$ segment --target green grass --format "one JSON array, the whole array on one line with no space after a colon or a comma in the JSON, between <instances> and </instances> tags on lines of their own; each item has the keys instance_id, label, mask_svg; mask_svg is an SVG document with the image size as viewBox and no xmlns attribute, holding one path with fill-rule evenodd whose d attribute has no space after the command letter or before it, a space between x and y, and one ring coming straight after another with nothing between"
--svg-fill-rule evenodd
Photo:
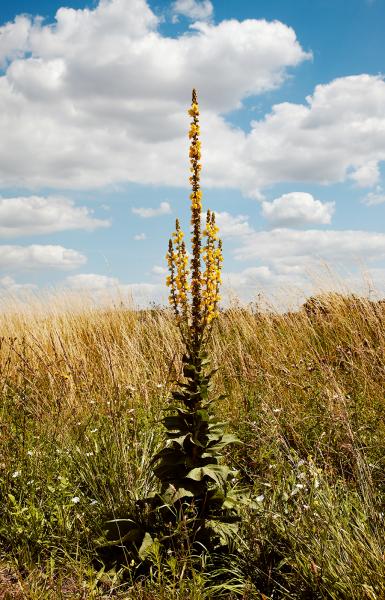
<instances>
[{"instance_id":1,"label":"green grass","mask_svg":"<svg viewBox=\"0 0 385 600\"><path fill-rule=\"evenodd\" d=\"M164 599L238 598L384 600L385 591L385 304L336 295L324 296L321 306L283 315L230 308L220 316L211 345L213 363L219 367L215 381L218 392L228 394L215 408L244 443L231 449L226 461L239 471L240 484L248 486L256 500L257 509L243 511L242 553L228 557L219 574L213 556L203 568L188 569L189 556L172 557L159 563L146 580L138 581L103 571L95 550L107 518L129 515L136 501L156 486L149 463L161 440L160 415L180 368L180 342L169 311L156 310L137 312L121 308L99 311L88 309L73 311L22 309L0 317L0 496L0 598L53 599L107 598Z\"/></svg>"}]
</instances>

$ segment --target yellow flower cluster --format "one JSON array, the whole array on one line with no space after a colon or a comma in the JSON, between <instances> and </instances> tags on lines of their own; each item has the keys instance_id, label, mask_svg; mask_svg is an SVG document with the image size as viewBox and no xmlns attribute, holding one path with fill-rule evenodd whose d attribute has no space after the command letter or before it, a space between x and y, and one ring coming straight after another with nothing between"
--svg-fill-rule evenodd
<instances>
[{"instance_id":1,"label":"yellow flower cluster","mask_svg":"<svg viewBox=\"0 0 385 600\"><path fill-rule=\"evenodd\" d=\"M190 127L189 134L189 139L191 139L194 137L199 137L200 133L200 129L199 125L192 122ZM200 113L198 112L197 112L196 116Z\"/></svg>"},{"instance_id":2,"label":"yellow flower cluster","mask_svg":"<svg viewBox=\"0 0 385 600\"><path fill-rule=\"evenodd\" d=\"M189 270L188 265L188 258L184 240L184 234L180 227L178 219L176 221L176 230L173 234L173 238L174 248L176 249L175 256L176 275L175 277L176 297L178 306L179 306L184 317L188 317L188 299L187 295L190 289L188 281Z\"/></svg>"},{"instance_id":3,"label":"yellow flower cluster","mask_svg":"<svg viewBox=\"0 0 385 600\"><path fill-rule=\"evenodd\" d=\"M172 240L170 238L166 258L167 261L170 275L167 276L166 283L170 290L169 301L174 310L176 317L179 317L179 312L176 292L175 275L175 266L176 254L174 251Z\"/></svg>"},{"instance_id":4,"label":"yellow flower cluster","mask_svg":"<svg viewBox=\"0 0 385 600\"><path fill-rule=\"evenodd\" d=\"M189 180L193 190L190 195L191 205L191 221L192 229L190 270L188 265L189 261L184 240L184 236L177 219L176 229L169 242L169 249L166 257L168 262L170 274L167 278L167 284L171 290L169 298L181 328L186 327L190 339L195 347L199 346L206 326L218 315L219 289L221 281L222 253L222 245L218 237L218 228L215 222L215 215L212 211L207 212L206 227L202 235L201 229L202 193L200 188L201 156L201 149L199 119L199 108L195 89L193 91L191 107L188 112L192 119L189 130L190 148L189 153L191 174ZM202 236L206 236L206 244L201 252ZM202 257L205 269L202 274Z\"/></svg>"},{"instance_id":5,"label":"yellow flower cluster","mask_svg":"<svg viewBox=\"0 0 385 600\"><path fill-rule=\"evenodd\" d=\"M218 316L217 306L220 299L219 291L219 287L221 283L221 268L223 259L222 254L222 247L220 239L216 245L218 238L218 233L219 229L215 222L215 213L207 210L206 227L203 233L207 238L206 244L203 253L203 258L206 268L203 277L202 286L203 308L202 312L205 325L209 323Z\"/></svg>"},{"instance_id":6,"label":"yellow flower cluster","mask_svg":"<svg viewBox=\"0 0 385 600\"><path fill-rule=\"evenodd\" d=\"M189 154L190 158L194 160L200 160L201 156L201 144L199 140L194 140L194 138L193 137L193 142L190 147Z\"/></svg>"},{"instance_id":7,"label":"yellow flower cluster","mask_svg":"<svg viewBox=\"0 0 385 600\"><path fill-rule=\"evenodd\" d=\"M191 106L189 110L188 109L188 113L191 117L195 117L199 115L199 107L196 98L196 93L194 98L194 89L193 94L193 101Z\"/></svg>"},{"instance_id":8,"label":"yellow flower cluster","mask_svg":"<svg viewBox=\"0 0 385 600\"><path fill-rule=\"evenodd\" d=\"M194 192L190 195L191 203L191 207L193 211L199 211L199 215L201 213L202 207L202 194L200 190ZM194 225L193 219L192 219L190 224Z\"/></svg>"},{"instance_id":9,"label":"yellow flower cluster","mask_svg":"<svg viewBox=\"0 0 385 600\"><path fill-rule=\"evenodd\" d=\"M166 257L168 263L170 275L167 278L166 282L170 289L169 301L172 306L177 317L182 316L187 319L188 317L188 294L190 287L188 281L189 272L188 265L188 257L184 240L184 234L180 227L178 218L176 221L176 228L169 242L169 248Z\"/></svg>"}]
</instances>

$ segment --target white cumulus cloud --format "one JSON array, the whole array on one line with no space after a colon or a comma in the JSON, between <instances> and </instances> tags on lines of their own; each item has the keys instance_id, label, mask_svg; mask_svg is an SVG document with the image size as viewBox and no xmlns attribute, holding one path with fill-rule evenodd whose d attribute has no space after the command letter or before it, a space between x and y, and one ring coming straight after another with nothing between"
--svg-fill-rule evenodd
<instances>
[{"instance_id":1,"label":"white cumulus cloud","mask_svg":"<svg viewBox=\"0 0 385 600\"><path fill-rule=\"evenodd\" d=\"M39 245L35 244L30 246L10 245L0 245L0 268L10 270L19 269L23 270L48 269L74 269L86 264L86 257L77 251L65 248L59 245Z\"/></svg>"},{"instance_id":2,"label":"white cumulus cloud","mask_svg":"<svg viewBox=\"0 0 385 600\"><path fill-rule=\"evenodd\" d=\"M220 231L220 235L222 238L239 237L250 234L254 231L249 224L248 220L248 216L244 215L233 215L229 213L224 211L225 212L215 212L216 222L218 226Z\"/></svg>"},{"instance_id":3,"label":"white cumulus cloud","mask_svg":"<svg viewBox=\"0 0 385 600\"><path fill-rule=\"evenodd\" d=\"M198 88L202 111L202 138L204 153L204 185L237 188L250 195L258 195L262 188L278 182L313 182L326 183L352 181L362 188L378 184L380 162L385 161L385 83L382 77L365 74L339 78L318 86L303 104L286 102L275 105L265 117L252 123L249 134L226 122L226 113L241 107L243 99L278 87L288 75L286 71L311 57L300 46L293 29L277 21L229 19L218 23L195 23L189 31L176 38L166 37L158 30L159 20L144 0L101 0L94 9L59 9L54 24L44 25L41 21L20 17L2 28L2 60L8 61L5 74L0 77L0 186L37 187L96 187L118 182L170 185L185 185L187 168L186 111L192 82Z\"/></svg>"},{"instance_id":4,"label":"white cumulus cloud","mask_svg":"<svg viewBox=\"0 0 385 600\"><path fill-rule=\"evenodd\" d=\"M380 262L385 260L385 233L357 230L332 230L277 228L266 231L258 231L249 224L246 216L233 216L226 213L226 223L234 225L227 232L236 240L236 246L232 252L236 260L253 264L235 272L224 272L223 277L225 289L231 288L242 298L253 298L259 291L273 296L278 290L297 290L295 297L302 301L306 294L312 293L313 284L318 278L327 283L326 289L336 289L334 274L349 274L349 279L358 291L363 289L363 279L357 272L364 267L376 275L377 288L382 290L384 286L378 286L379 273L383 271ZM289 306L282 295L282 306Z\"/></svg>"},{"instance_id":5,"label":"white cumulus cloud","mask_svg":"<svg viewBox=\"0 0 385 600\"><path fill-rule=\"evenodd\" d=\"M158 276L162 276L168 273L168 269L167 268L160 265L154 265L151 270L153 274Z\"/></svg>"},{"instance_id":6,"label":"white cumulus cloud","mask_svg":"<svg viewBox=\"0 0 385 600\"><path fill-rule=\"evenodd\" d=\"M358 167L353 172L350 177L356 183L357 187L372 187L377 184L380 178L380 172L378 162L374 161L369 161L368 163Z\"/></svg>"},{"instance_id":7,"label":"white cumulus cloud","mask_svg":"<svg viewBox=\"0 0 385 600\"><path fill-rule=\"evenodd\" d=\"M74 275L66 278L66 282L71 288L79 290L96 290L116 288L119 284L119 280L116 278L104 275L89 273L83 273L81 274Z\"/></svg>"},{"instance_id":8,"label":"white cumulus cloud","mask_svg":"<svg viewBox=\"0 0 385 600\"><path fill-rule=\"evenodd\" d=\"M30 291L38 288L36 285L31 283L24 283L26 284L17 283L11 276L0 277L0 293L5 292L17 293L21 291Z\"/></svg>"},{"instance_id":9,"label":"white cumulus cloud","mask_svg":"<svg viewBox=\"0 0 385 600\"><path fill-rule=\"evenodd\" d=\"M0 198L0 237L12 237L29 235L48 234L65 230L82 229L91 231L101 227L109 227L110 221L93 218L92 212L86 207L76 207L73 201L63 198L30 196L28 197Z\"/></svg>"},{"instance_id":10,"label":"white cumulus cloud","mask_svg":"<svg viewBox=\"0 0 385 600\"><path fill-rule=\"evenodd\" d=\"M335 209L335 202L329 202L324 203L315 199L311 194L303 192L293 192L282 195L270 202L262 201L262 215L275 226L283 227L298 226L310 224L329 224Z\"/></svg>"},{"instance_id":11,"label":"white cumulus cloud","mask_svg":"<svg viewBox=\"0 0 385 600\"><path fill-rule=\"evenodd\" d=\"M10 62L0 80L0 186L36 189L40 187L73 188L91 188L118 182L135 182L149 184L185 185L187 168L186 109L190 101L192 82L198 89L201 104L207 180L208 184L241 186L254 187L257 182L254 165L247 160L244 167L246 135L226 124L223 114L240 107L245 97L276 88L286 79L288 70L311 57L300 46L293 29L280 22L250 19L244 21L226 20L217 24L197 23L186 33L177 38L163 36L158 29L159 20L144 0L100 0L94 9L59 8L54 24L45 24L24 17L7 25L2 55ZM234 165L229 165L229 147L232 151ZM218 148L223 141L225 148Z\"/></svg>"},{"instance_id":12,"label":"white cumulus cloud","mask_svg":"<svg viewBox=\"0 0 385 600\"><path fill-rule=\"evenodd\" d=\"M269 264L277 264L290 266L312 264L316 261L323 260L332 263L354 264L362 260L380 260L385 258L385 233L350 230L309 230L276 229L269 231L260 231L243 239L241 244L235 251L236 258L243 260L260 260Z\"/></svg>"},{"instance_id":13,"label":"white cumulus cloud","mask_svg":"<svg viewBox=\"0 0 385 600\"><path fill-rule=\"evenodd\" d=\"M176 0L172 5L172 11L175 16L181 15L189 18L195 20L204 20L208 19L212 16L213 12L213 6L210 0Z\"/></svg>"},{"instance_id":14,"label":"white cumulus cloud","mask_svg":"<svg viewBox=\"0 0 385 600\"><path fill-rule=\"evenodd\" d=\"M368 193L363 200L363 203L369 206L372 206L380 204L385 203L385 193L380 186L376 191Z\"/></svg>"},{"instance_id":15,"label":"white cumulus cloud","mask_svg":"<svg viewBox=\"0 0 385 600\"><path fill-rule=\"evenodd\" d=\"M164 215L172 213L170 203L163 201L165 202L161 202L159 208L154 208L136 207L132 208L132 212L138 215L143 218L150 218Z\"/></svg>"},{"instance_id":16,"label":"white cumulus cloud","mask_svg":"<svg viewBox=\"0 0 385 600\"><path fill-rule=\"evenodd\" d=\"M29 37L32 25L31 21L27 16L20 15L15 18L14 23L8 23L0 27L0 67L4 68L8 61L21 57L22 57L28 47ZM38 20L36 24L38 27Z\"/></svg>"},{"instance_id":17,"label":"white cumulus cloud","mask_svg":"<svg viewBox=\"0 0 385 600\"><path fill-rule=\"evenodd\" d=\"M326 184L346 181L352 179L361 185L375 184L377 177L378 162L385 160L385 83L382 77L364 74L336 79L330 83L317 86L312 96L307 97L306 104L282 103L274 106L271 112L262 120L252 122L252 129L244 144L242 158L255 171L254 183L257 188L281 181L308 181ZM250 177L250 188L254 180Z\"/></svg>"},{"instance_id":18,"label":"white cumulus cloud","mask_svg":"<svg viewBox=\"0 0 385 600\"><path fill-rule=\"evenodd\" d=\"M237 289L255 286L253 285L269 282L273 276L271 269L267 266L259 266L257 267L250 267L238 272L225 272L223 275L223 280L225 284L230 285Z\"/></svg>"},{"instance_id":19,"label":"white cumulus cloud","mask_svg":"<svg viewBox=\"0 0 385 600\"><path fill-rule=\"evenodd\" d=\"M119 299L123 300L128 299L141 306L147 306L153 302L164 302L167 296L165 285L157 283L122 283L118 278L109 276L91 273L81 273L79 274L67 277L63 284L75 292L89 294L98 302L102 302Z\"/></svg>"}]
</instances>

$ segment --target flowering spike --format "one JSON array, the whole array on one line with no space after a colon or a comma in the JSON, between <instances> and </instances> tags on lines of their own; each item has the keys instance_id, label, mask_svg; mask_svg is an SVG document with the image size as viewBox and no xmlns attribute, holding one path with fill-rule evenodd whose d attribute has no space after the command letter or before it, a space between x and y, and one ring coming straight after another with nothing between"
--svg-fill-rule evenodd
<instances>
[{"instance_id":1,"label":"flowering spike","mask_svg":"<svg viewBox=\"0 0 385 600\"><path fill-rule=\"evenodd\" d=\"M203 293L205 302L203 315L204 325L210 324L212 320L218 316L217 310L217 306L219 299L219 294L220 276L222 256L220 240L216 245L218 229L216 225L214 212L207 211L206 226L204 234L207 238L203 256L206 267L204 274L203 281L204 289Z\"/></svg>"},{"instance_id":2,"label":"flowering spike","mask_svg":"<svg viewBox=\"0 0 385 600\"><path fill-rule=\"evenodd\" d=\"M189 137L191 141L189 154L192 175L190 181L192 186L191 201L192 244L191 273L192 277L191 282L192 304L191 316L192 316L191 332L194 346L198 348L202 332L202 312L201 281L201 228L202 194L200 188L200 169L201 147L199 139L199 110L196 91L197 90L193 89L192 96L192 102L189 114L192 118L190 126Z\"/></svg>"},{"instance_id":3,"label":"flowering spike","mask_svg":"<svg viewBox=\"0 0 385 600\"><path fill-rule=\"evenodd\" d=\"M166 255L166 259L168 263L169 271L170 274L167 278L167 284L170 288L169 302L172 306L174 310L175 315L178 319L179 314L176 289L175 270L175 254L172 239L169 239L168 251Z\"/></svg>"},{"instance_id":4,"label":"flowering spike","mask_svg":"<svg viewBox=\"0 0 385 600\"><path fill-rule=\"evenodd\" d=\"M170 302L178 319L179 326L188 332L187 338L191 344L191 349L194 354L199 352L206 326L217 316L217 306L219 299L220 276L222 259L222 246L218 238L218 228L215 221L215 215L211 210L207 210L205 229L201 231L202 193L200 188L201 152L199 117L199 107L195 88L192 93L192 102L188 113L191 118L189 133L190 144L189 155L190 159L191 209L191 250L190 269L188 265L189 261L183 234L178 219L176 221L175 231L172 236L172 251L169 247L168 257L170 274L167 279L167 283L171 289ZM206 239L203 250L201 249L203 235ZM202 258L204 265L204 272L202 272Z\"/></svg>"},{"instance_id":5,"label":"flowering spike","mask_svg":"<svg viewBox=\"0 0 385 600\"><path fill-rule=\"evenodd\" d=\"M184 234L180 227L179 219L176 219L176 226L173 236L175 251L175 293L176 303L181 314L185 320L188 319L188 299L187 294L189 289L188 282L188 276L189 272L188 267L188 259L185 244L183 240Z\"/></svg>"}]
</instances>

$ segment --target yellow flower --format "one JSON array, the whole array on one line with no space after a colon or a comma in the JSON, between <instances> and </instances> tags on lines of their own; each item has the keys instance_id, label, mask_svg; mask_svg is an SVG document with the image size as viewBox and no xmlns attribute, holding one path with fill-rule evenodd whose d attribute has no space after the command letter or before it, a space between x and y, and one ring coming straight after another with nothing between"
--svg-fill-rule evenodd
<instances>
[{"instance_id":1,"label":"yellow flower","mask_svg":"<svg viewBox=\"0 0 385 600\"><path fill-rule=\"evenodd\" d=\"M199 115L199 108L197 104L193 103L188 111L188 113L191 117L195 117Z\"/></svg>"}]
</instances>

